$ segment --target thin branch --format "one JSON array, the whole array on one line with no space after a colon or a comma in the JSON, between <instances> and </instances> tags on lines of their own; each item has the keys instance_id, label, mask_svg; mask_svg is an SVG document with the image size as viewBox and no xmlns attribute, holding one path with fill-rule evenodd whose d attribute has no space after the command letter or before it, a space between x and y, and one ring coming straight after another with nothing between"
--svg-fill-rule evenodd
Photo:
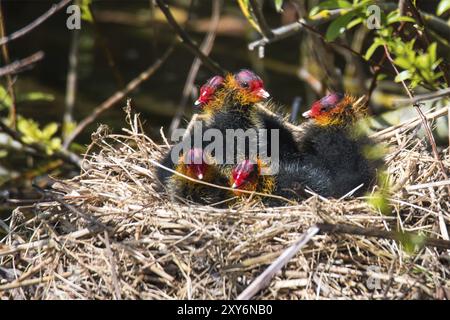
<instances>
[{"instance_id":1,"label":"thin branch","mask_svg":"<svg viewBox=\"0 0 450 320\"><path fill-rule=\"evenodd\" d=\"M11 100L11 104L9 112L9 116L11 125L14 129L16 126L16 99L13 81L10 74L6 74L7 83L9 95ZM6 43L1 45L2 56L4 61L6 65L10 64L10 60L8 47ZM3 38L5 35L5 30L3 10L3 7L0 1L0 36Z\"/></svg>"},{"instance_id":2,"label":"thin branch","mask_svg":"<svg viewBox=\"0 0 450 320\"><path fill-rule=\"evenodd\" d=\"M199 69L201 65L201 61L199 57L195 57L189 72L183 89L182 98L179 105L176 113L171 123L169 128L169 132L171 132L177 128L178 128L181 118L184 113L185 108L189 97L192 91L193 85ZM222 5L222 0L213 0L212 11L210 22L210 27L208 33L200 47L201 52L202 52L207 56L209 55L212 49L216 34L217 29L220 19L220 9Z\"/></svg>"},{"instance_id":3,"label":"thin branch","mask_svg":"<svg viewBox=\"0 0 450 320\"><path fill-rule=\"evenodd\" d=\"M65 6L73 0L63 0L57 4L52 5L52 7L46 12L31 23L23 28L11 34L11 35L0 38L0 46L5 44L9 42L10 41L17 39L25 35L44 22L50 17Z\"/></svg>"},{"instance_id":4,"label":"thin branch","mask_svg":"<svg viewBox=\"0 0 450 320\"><path fill-rule=\"evenodd\" d=\"M65 139L67 135L67 130L73 121L73 112L75 103L77 87L77 77L78 57L79 37L80 31L76 29L72 31L72 37L69 52L69 63L66 84L65 109L63 117L63 138Z\"/></svg>"},{"instance_id":5,"label":"thin branch","mask_svg":"<svg viewBox=\"0 0 450 320\"><path fill-rule=\"evenodd\" d=\"M263 37L263 38L250 43L249 42L248 49L250 50L254 50L254 48L262 46L282 40L286 38L294 35L300 32L304 29L305 24L309 26L315 27L326 23L348 12L348 9L339 9L335 10L330 10L329 15L315 19L306 19L302 18L295 22L272 30L273 36L272 38Z\"/></svg>"},{"instance_id":6,"label":"thin branch","mask_svg":"<svg viewBox=\"0 0 450 320\"><path fill-rule=\"evenodd\" d=\"M266 38L271 39L275 36L271 29L267 23L262 12L262 9L260 5L257 0L250 0L249 3L255 16L261 31L262 35Z\"/></svg>"},{"instance_id":7,"label":"thin branch","mask_svg":"<svg viewBox=\"0 0 450 320\"><path fill-rule=\"evenodd\" d=\"M63 146L66 150L71 142L90 124L101 114L113 106L141 84L145 81L149 79L160 67L167 59L174 50L173 44L156 62L138 76L128 83L126 87L122 90L118 91L100 105L94 109L92 113L81 121L71 134L65 141Z\"/></svg>"},{"instance_id":8,"label":"thin branch","mask_svg":"<svg viewBox=\"0 0 450 320\"><path fill-rule=\"evenodd\" d=\"M223 68L216 62L202 53L198 46L190 37L180 26L176 21L171 12L167 4L162 0L156 0L157 4L165 16L170 26L171 26L181 39L182 43L195 55L201 60L204 65L214 73L224 75L227 71Z\"/></svg>"},{"instance_id":9,"label":"thin branch","mask_svg":"<svg viewBox=\"0 0 450 320\"><path fill-rule=\"evenodd\" d=\"M386 239L397 241L401 241L403 234L399 232L387 231L374 228L366 228L350 225L344 224L340 224L318 223L316 226L320 229L320 233L347 234L356 235ZM441 249L450 249L450 241L440 239L432 238L426 238L424 244L425 246L434 247ZM414 235L414 233L406 233L409 234Z\"/></svg>"},{"instance_id":10,"label":"thin branch","mask_svg":"<svg viewBox=\"0 0 450 320\"><path fill-rule=\"evenodd\" d=\"M43 51L39 51L27 57L20 60L15 61L5 66L0 68L0 77L4 76L8 74L15 74L20 72L29 67L33 64L43 59L44 57L44 53Z\"/></svg>"},{"instance_id":11,"label":"thin branch","mask_svg":"<svg viewBox=\"0 0 450 320\"><path fill-rule=\"evenodd\" d=\"M429 93L420 95L416 95L413 99L398 99L394 101L394 105L413 104L414 104L425 101L429 101L437 99L448 96L450 97L450 88L444 88L446 89L441 89L434 92Z\"/></svg>"},{"instance_id":12,"label":"thin branch","mask_svg":"<svg viewBox=\"0 0 450 320\"><path fill-rule=\"evenodd\" d=\"M104 36L102 31L97 21L96 14L93 9L91 4L88 4L88 6L92 16L92 23L97 38L98 38L100 46L102 47L106 60L115 79L116 80L117 88L121 88L125 86L125 82L117 66L113 55L107 40Z\"/></svg>"}]
</instances>

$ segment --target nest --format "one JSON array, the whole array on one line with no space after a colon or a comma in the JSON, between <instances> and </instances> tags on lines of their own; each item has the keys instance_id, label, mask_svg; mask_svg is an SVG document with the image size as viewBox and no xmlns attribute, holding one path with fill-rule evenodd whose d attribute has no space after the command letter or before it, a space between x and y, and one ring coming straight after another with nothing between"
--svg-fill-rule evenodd
<instances>
[{"instance_id":1,"label":"nest","mask_svg":"<svg viewBox=\"0 0 450 320\"><path fill-rule=\"evenodd\" d=\"M417 242L393 240L384 235L394 231L411 232L422 237L448 240L447 228L450 220L449 183L443 176L442 169L426 147L426 139L419 139L410 131L420 123L416 120L381 132L376 137L388 144L387 169L392 187L388 196L391 214L387 215L364 198L334 200L313 196L295 205L289 204L283 207L267 208L251 197L237 206L227 209L173 202L168 195L158 191L154 164L167 149L167 145L158 145L144 134L138 116L128 114L130 129L123 129L123 134L110 134L100 131L93 135L93 141L84 160L86 169L74 179L57 182L41 202L14 210L7 235L0 242L0 298L21 299L234 299L312 226L318 223L341 224L363 230L381 230L382 235L320 233L311 238L292 258L284 262L280 271L275 273L268 286L263 286L253 295L253 299L405 299L450 297L449 251L433 246L408 245ZM443 164L447 169L450 165L449 150L443 150L440 155Z\"/></svg>"}]
</instances>

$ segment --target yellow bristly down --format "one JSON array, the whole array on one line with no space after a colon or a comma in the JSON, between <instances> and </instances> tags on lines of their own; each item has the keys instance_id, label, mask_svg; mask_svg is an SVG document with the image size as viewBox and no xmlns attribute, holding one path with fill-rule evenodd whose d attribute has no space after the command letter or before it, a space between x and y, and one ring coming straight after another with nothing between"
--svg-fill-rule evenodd
<instances>
[{"instance_id":1,"label":"yellow bristly down","mask_svg":"<svg viewBox=\"0 0 450 320\"><path fill-rule=\"evenodd\" d=\"M359 104L355 104L357 99L355 97L346 94L341 102L334 108L330 111L316 117L315 122L319 125L323 126L344 125L352 125L356 123L359 119L364 118L367 114L367 106L363 103Z\"/></svg>"}]
</instances>

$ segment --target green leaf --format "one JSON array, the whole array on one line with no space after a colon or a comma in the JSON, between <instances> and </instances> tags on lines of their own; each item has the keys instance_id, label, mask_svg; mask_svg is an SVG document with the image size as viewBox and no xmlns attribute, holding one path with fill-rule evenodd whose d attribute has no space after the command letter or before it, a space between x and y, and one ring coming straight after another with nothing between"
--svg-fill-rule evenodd
<instances>
[{"instance_id":1,"label":"green leaf","mask_svg":"<svg viewBox=\"0 0 450 320\"><path fill-rule=\"evenodd\" d=\"M325 37L327 41L333 41L346 30L347 25L348 25L355 15L355 12L349 12L334 20L329 26L326 33Z\"/></svg>"},{"instance_id":2,"label":"green leaf","mask_svg":"<svg viewBox=\"0 0 450 320\"><path fill-rule=\"evenodd\" d=\"M56 132L58 129L58 125L55 123L51 123L44 127L44 128L42 131L42 133L43 139L47 140L51 138Z\"/></svg>"},{"instance_id":3,"label":"green leaf","mask_svg":"<svg viewBox=\"0 0 450 320\"><path fill-rule=\"evenodd\" d=\"M378 47L383 45L383 43L379 41L375 41L367 50L366 54L364 56L365 59L368 60L370 59Z\"/></svg>"},{"instance_id":4,"label":"green leaf","mask_svg":"<svg viewBox=\"0 0 450 320\"><path fill-rule=\"evenodd\" d=\"M364 22L364 19L360 17L358 18L357 18L351 21L347 26L347 28L348 30L354 27L363 22Z\"/></svg>"},{"instance_id":5,"label":"green leaf","mask_svg":"<svg viewBox=\"0 0 450 320\"><path fill-rule=\"evenodd\" d=\"M81 13L81 19L89 22L93 22L93 17L90 9L90 5L92 1L93 0L82 0L80 5Z\"/></svg>"},{"instance_id":6,"label":"green leaf","mask_svg":"<svg viewBox=\"0 0 450 320\"><path fill-rule=\"evenodd\" d=\"M387 24L389 25L398 22L408 22L415 23L416 21L412 17L404 16L394 16L392 17L388 17L387 20Z\"/></svg>"},{"instance_id":7,"label":"green leaf","mask_svg":"<svg viewBox=\"0 0 450 320\"><path fill-rule=\"evenodd\" d=\"M450 9L450 0L442 0L439 4L437 8L436 13L439 16L443 14L443 13Z\"/></svg>"},{"instance_id":8,"label":"green leaf","mask_svg":"<svg viewBox=\"0 0 450 320\"><path fill-rule=\"evenodd\" d=\"M352 6L351 2L344 0L328 0L320 3L319 3L318 7L319 7L322 9L335 9L348 8L352 8Z\"/></svg>"},{"instance_id":9,"label":"green leaf","mask_svg":"<svg viewBox=\"0 0 450 320\"><path fill-rule=\"evenodd\" d=\"M283 1L285 0L274 0L275 7L277 11L278 12L282 12Z\"/></svg>"},{"instance_id":10,"label":"green leaf","mask_svg":"<svg viewBox=\"0 0 450 320\"><path fill-rule=\"evenodd\" d=\"M409 70L404 70L395 77L395 82L401 82L403 81L411 78L411 74Z\"/></svg>"},{"instance_id":11,"label":"green leaf","mask_svg":"<svg viewBox=\"0 0 450 320\"><path fill-rule=\"evenodd\" d=\"M42 92L29 92L27 93L26 93L18 95L17 100L17 102L34 101L54 101L55 97L51 94L47 94Z\"/></svg>"},{"instance_id":12,"label":"green leaf","mask_svg":"<svg viewBox=\"0 0 450 320\"><path fill-rule=\"evenodd\" d=\"M430 58L433 63L436 61L437 44L435 41L434 43L433 43L429 46L427 50L429 55L430 55Z\"/></svg>"},{"instance_id":13,"label":"green leaf","mask_svg":"<svg viewBox=\"0 0 450 320\"><path fill-rule=\"evenodd\" d=\"M12 104L12 101L10 97L8 92L7 92L6 88L1 85L0 86L0 110L1 110L5 108L11 108Z\"/></svg>"}]
</instances>

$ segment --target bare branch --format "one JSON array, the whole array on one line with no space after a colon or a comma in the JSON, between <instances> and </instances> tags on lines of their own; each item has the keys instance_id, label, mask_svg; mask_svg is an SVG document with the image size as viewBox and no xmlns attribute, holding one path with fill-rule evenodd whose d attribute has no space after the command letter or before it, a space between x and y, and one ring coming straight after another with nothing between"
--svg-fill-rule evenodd
<instances>
[{"instance_id":1,"label":"bare branch","mask_svg":"<svg viewBox=\"0 0 450 320\"><path fill-rule=\"evenodd\" d=\"M8 74L13 74L18 73L29 67L33 64L43 59L44 57L44 53L43 51L39 51L23 59L14 62L1 68L0 69L0 77L1 77Z\"/></svg>"},{"instance_id":2,"label":"bare branch","mask_svg":"<svg viewBox=\"0 0 450 320\"><path fill-rule=\"evenodd\" d=\"M271 39L275 36L271 29L267 23L262 12L262 9L260 5L257 0L250 0L249 3L255 16L258 23L263 36L266 38Z\"/></svg>"},{"instance_id":3,"label":"bare branch","mask_svg":"<svg viewBox=\"0 0 450 320\"><path fill-rule=\"evenodd\" d=\"M122 99L129 93L136 88L143 82L149 79L159 68L167 59L173 51L174 47L173 44L163 55L163 56L147 69L134 79L128 83L126 87L122 90L118 91L100 105L94 109L92 113L81 121L71 134L65 141L63 146L66 150L71 142L90 124L102 113L110 108Z\"/></svg>"},{"instance_id":4,"label":"bare branch","mask_svg":"<svg viewBox=\"0 0 450 320\"><path fill-rule=\"evenodd\" d=\"M429 93L420 95L416 95L413 99L399 99L394 102L394 106L395 105L411 104L410 103L414 104L425 101L429 101L437 99L448 96L450 97L450 88L444 88L446 89L441 89L434 92Z\"/></svg>"},{"instance_id":5,"label":"bare branch","mask_svg":"<svg viewBox=\"0 0 450 320\"><path fill-rule=\"evenodd\" d=\"M190 69L184 86L181 100L176 113L171 123L169 128L169 132L171 132L179 126L180 121L185 109L189 96L192 91L193 85L199 69L201 65L201 61L199 57L195 57ZM210 26L208 33L200 47L200 49L207 57L212 49L215 38L218 25L220 18L220 8L222 4L222 0L213 0L212 11Z\"/></svg>"},{"instance_id":6,"label":"bare branch","mask_svg":"<svg viewBox=\"0 0 450 320\"><path fill-rule=\"evenodd\" d=\"M65 6L73 0L63 0L57 4L54 5L46 12L31 23L23 28L11 34L11 35L0 38L0 46L5 44L12 40L13 40L17 39L25 35L44 22L50 17Z\"/></svg>"},{"instance_id":7,"label":"bare branch","mask_svg":"<svg viewBox=\"0 0 450 320\"><path fill-rule=\"evenodd\" d=\"M169 24L175 31L181 39L182 43L195 55L201 60L204 65L214 73L223 75L227 72L216 62L202 53L198 46L190 37L180 26L176 21L171 12L167 4L162 0L155 0L161 10L165 16Z\"/></svg>"},{"instance_id":8,"label":"bare branch","mask_svg":"<svg viewBox=\"0 0 450 320\"><path fill-rule=\"evenodd\" d=\"M8 92L11 100L11 105L9 109L9 116L11 125L14 129L16 125L16 99L14 87L14 83L10 74L6 74L7 84L8 88ZM6 65L10 63L9 51L6 43L1 45L2 57ZM0 2L0 36L3 37L5 36L5 31L3 11L2 5Z\"/></svg>"}]
</instances>

